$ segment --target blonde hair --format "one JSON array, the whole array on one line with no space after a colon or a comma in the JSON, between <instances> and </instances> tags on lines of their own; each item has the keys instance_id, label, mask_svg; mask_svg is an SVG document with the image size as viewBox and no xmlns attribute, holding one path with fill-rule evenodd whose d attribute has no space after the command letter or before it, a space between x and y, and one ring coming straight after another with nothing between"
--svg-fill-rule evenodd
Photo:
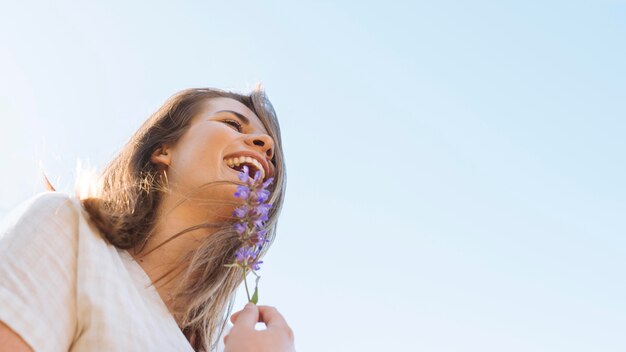
<instances>
[{"instance_id":1,"label":"blonde hair","mask_svg":"<svg viewBox=\"0 0 626 352\"><path fill-rule=\"evenodd\" d=\"M143 249L156 223L155 214L163 192L163 180L158 166L150 162L150 157L155 150L164 144L173 144L186 132L192 119L200 110L206 100L219 97L231 98L244 104L257 115L274 141L275 149L272 161L276 167L275 178L271 200L274 205L269 215L268 226L268 243L262 250L263 255L275 237L277 221L283 202L285 189L285 169L279 125L274 110L262 87L258 86L248 95L206 88L184 90L174 95L142 125L120 152L101 173L95 195L81 200L92 221L110 244L122 249L132 249L139 252ZM174 296L172 311L182 330L196 350L203 351L214 349L226 323L226 317L231 311L235 292L242 280L241 271L235 268L228 268L224 265L231 263L239 243L237 235L232 229L229 222L199 224L172 236L176 237L198 228L211 228L214 233L203 240L199 247L181 259L181 263L186 263Z\"/></svg>"}]
</instances>

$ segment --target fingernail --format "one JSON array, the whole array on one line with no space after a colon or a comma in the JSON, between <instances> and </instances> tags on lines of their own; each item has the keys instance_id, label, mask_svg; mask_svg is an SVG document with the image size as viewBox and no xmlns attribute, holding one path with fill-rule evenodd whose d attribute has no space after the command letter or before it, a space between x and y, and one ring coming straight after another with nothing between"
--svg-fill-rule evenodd
<instances>
[{"instance_id":1,"label":"fingernail","mask_svg":"<svg viewBox=\"0 0 626 352\"><path fill-rule=\"evenodd\" d=\"M254 306L254 304L250 302L246 304L244 308L253 308Z\"/></svg>"}]
</instances>

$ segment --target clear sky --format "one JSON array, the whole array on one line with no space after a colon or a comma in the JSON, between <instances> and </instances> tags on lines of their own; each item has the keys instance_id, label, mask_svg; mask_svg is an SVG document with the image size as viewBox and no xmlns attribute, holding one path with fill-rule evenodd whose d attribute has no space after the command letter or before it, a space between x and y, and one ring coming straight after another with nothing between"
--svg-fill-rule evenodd
<instances>
[{"instance_id":1,"label":"clear sky","mask_svg":"<svg viewBox=\"0 0 626 352\"><path fill-rule=\"evenodd\" d=\"M175 92L184 88L206 86L247 90L262 80L277 110L282 126L288 171L288 192L276 242L262 268L260 303L278 306L295 330L298 351L626 351L626 186L626 1L219 1L6 1L0 2L0 215L41 190L40 163L58 187L71 191L77 157L103 167L147 116Z\"/></svg>"}]
</instances>

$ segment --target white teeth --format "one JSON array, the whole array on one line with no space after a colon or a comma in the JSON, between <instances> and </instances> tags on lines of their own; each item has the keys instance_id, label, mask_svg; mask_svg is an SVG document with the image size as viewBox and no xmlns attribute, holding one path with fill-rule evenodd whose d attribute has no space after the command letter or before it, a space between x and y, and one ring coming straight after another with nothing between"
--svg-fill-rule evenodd
<instances>
[{"instance_id":1,"label":"white teeth","mask_svg":"<svg viewBox=\"0 0 626 352\"><path fill-rule=\"evenodd\" d=\"M253 158L245 156L241 157L230 158L225 161L229 167L238 166L243 163L246 163L254 165L261 173L261 179L265 179L265 172L263 167L260 162Z\"/></svg>"}]
</instances>

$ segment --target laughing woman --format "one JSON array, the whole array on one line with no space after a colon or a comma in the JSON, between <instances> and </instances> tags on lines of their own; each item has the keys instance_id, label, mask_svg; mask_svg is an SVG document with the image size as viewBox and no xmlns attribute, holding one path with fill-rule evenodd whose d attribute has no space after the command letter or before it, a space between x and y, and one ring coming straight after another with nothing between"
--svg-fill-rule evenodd
<instances>
[{"instance_id":1,"label":"laughing woman","mask_svg":"<svg viewBox=\"0 0 626 352\"><path fill-rule=\"evenodd\" d=\"M268 242L261 249L264 254L274 237L285 188L285 173L279 126L274 111L264 92L257 88L249 96L213 89L189 89L176 94L146 121L104 171L89 196L78 199L54 192L47 192L31 200L0 239L0 351L228 351L294 351L292 331L276 308L251 304L231 317L232 328L227 332L227 317L231 311L235 293L242 280L241 270L229 266L240 244L237 233L233 228L233 210L242 202L234 196L241 167L245 165L265 179L274 178L269 201L273 203L266 224ZM258 321L268 325L265 331L254 330Z\"/></svg>"}]
</instances>

